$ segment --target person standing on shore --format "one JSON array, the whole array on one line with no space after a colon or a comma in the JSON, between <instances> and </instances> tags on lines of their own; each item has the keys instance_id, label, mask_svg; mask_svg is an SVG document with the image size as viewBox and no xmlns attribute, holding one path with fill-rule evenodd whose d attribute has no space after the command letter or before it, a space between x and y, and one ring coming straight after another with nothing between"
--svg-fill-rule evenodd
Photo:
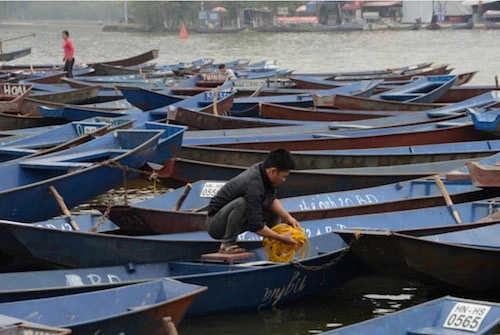
<instances>
[{"instance_id":1,"label":"person standing on shore","mask_svg":"<svg viewBox=\"0 0 500 335\"><path fill-rule=\"evenodd\" d=\"M67 78L73 78L73 73L72 73L74 62L74 55L75 49L72 42L69 37L69 33L66 29L62 33L62 37L64 41L63 45L64 55L63 62L65 62L64 69Z\"/></svg>"}]
</instances>

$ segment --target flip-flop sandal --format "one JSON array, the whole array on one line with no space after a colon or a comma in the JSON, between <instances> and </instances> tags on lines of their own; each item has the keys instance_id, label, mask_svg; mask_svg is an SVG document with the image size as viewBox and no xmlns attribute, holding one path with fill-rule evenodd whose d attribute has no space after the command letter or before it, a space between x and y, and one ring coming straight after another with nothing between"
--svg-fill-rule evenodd
<instances>
[{"instance_id":1,"label":"flip-flop sandal","mask_svg":"<svg viewBox=\"0 0 500 335\"><path fill-rule=\"evenodd\" d=\"M242 248L237 245L230 245L232 246L228 246L219 249L219 253L229 254L233 254L242 253L246 251L246 249Z\"/></svg>"}]
</instances>

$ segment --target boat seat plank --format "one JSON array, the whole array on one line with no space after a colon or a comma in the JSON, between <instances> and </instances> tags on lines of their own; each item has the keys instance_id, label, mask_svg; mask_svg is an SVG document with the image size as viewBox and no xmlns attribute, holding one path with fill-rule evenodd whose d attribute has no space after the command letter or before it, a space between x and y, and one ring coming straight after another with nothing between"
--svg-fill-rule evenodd
<instances>
[{"instance_id":1,"label":"boat seat plank","mask_svg":"<svg viewBox=\"0 0 500 335\"><path fill-rule=\"evenodd\" d=\"M243 252L241 253L230 254L220 253L215 253L203 254L201 257L202 262L207 261L220 261L225 262L231 264L233 264L235 260L253 258L255 257L255 253L251 252Z\"/></svg>"}]
</instances>

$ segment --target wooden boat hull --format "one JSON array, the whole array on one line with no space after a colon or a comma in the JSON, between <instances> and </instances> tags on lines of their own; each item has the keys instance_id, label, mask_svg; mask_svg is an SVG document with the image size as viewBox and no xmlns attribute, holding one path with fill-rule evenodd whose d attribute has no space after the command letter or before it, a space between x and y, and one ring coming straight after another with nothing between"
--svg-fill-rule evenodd
<instances>
[{"instance_id":1,"label":"wooden boat hull","mask_svg":"<svg viewBox=\"0 0 500 335\"><path fill-rule=\"evenodd\" d=\"M426 302L419 305L378 317L362 322L348 326L334 329L323 333L325 335L339 335L362 334L372 333L378 335L386 334L403 335L409 334L413 335L430 333L435 334L443 334L461 332L466 331L471 334L491 334L494 330L500 318L498 312L498 303L475 300L471 300L446 296L441 298ZM478 327L470 327L469 323L465 323L466 327L460 322L453 326L453 322L457 317L473 319L473 314L459 312L469 307L472 309L477 308L480 313L485 315L484 320Z\"/></svg>"},{"instance_id":2,"label":"wooden boat hull","mask_svg":"<svg viewBox=\"0 0 500 335\"><path fill-rule=\"evenodd\" d=\"M435 145L394 148L393 152L390 148L370 149L364 150L328 151L292 152L296 165L296 169L325 169L342 167L344 168L385 166L434 162L448 160L485 157L492 155L500 151L500 141L495 140L491 141L465 142L456 143L456 147L471 146L470 151L453 149L454 144ZM184 146L176 157L185 159L202 161L210 163L248 166L264 160L268 152L264 150L229 149L213 147L195 146Z\"/></svg>"},{"instance_id":3,"label":"wooden boat hull","mask_svg":"<svg viewBox=\"0 0 500 335\"><path fill-rule=\"evenodd\" d=\"M444 198L433 180L421 179L369 188L358 189L350 191L319 194L280 199L283 207L299 221L305 221L337 217L389 212L432 207L445 205ZM166 234L206 230L206 209L211 198L202 196L203 190L206 184L215 183L210 181L194 182L187 196L182 203L179 210L174 210L174 205L186 189L180 188L157 197L129 206L113 206L109 213L109 218L128 234L138 235L151 234ZM445 186L454 204L490 198L500 194L496 189L480 190L465 182L445 182ZM100 207L101 212L106 212L108 208Z\"/></svg>"},{"instance_id":4,"label":"wooden boat hull","mask_svg":"<svg viewBox=\"0 0 500 335\"><path fill-rule=\"evenodd\" d=\"M50 327L43 325L24 321L23 319L14 318L4 315L0 315L0 335L25 334L33 334L56 335L71 335L71 330L62 328Z\"/></svg>"},{"instance_id":5,"label":"wooden boat hull","mask_svg":"<svg viewBox=\"0 0 500 335\"><path fill-rule=\"evenodd\" d=\"M0 84L0 112L7 112L16 113L21 112L24 99L29 96L33 86L32 85L18 84L8 84Z\"/></svg>"},{"instance_id":6,"label":"wooden boat hull","mask_svg":"<svg viewBox=\"0 0 500 335\"><path fill-rule=\"evenodd\" d=\"M480 239L475 246L463 241L464 244L444 241L440 241L439 234L435 240L395 233L396 242L404 256L407 266L411 269L443 282L470 290L492 292L499 292L498 283L500 279L500 253L497 243L490 245L486 239ZM498 235L499 222L487 227L490 235ZM474 234L472 230L487 229L483 227L464 230L460 233Z\"/></svg>"},{"instance_id":7,"label":"wooden boat hull","mask_svg":"<svg viewBox=\"0 0 500 335\"><path fill-rule=\"evenodd\" d=\"M338 230L334 231L346 241L356 240L351 247L354 253L366 264L379 271L393 275L419 279L436 284L436 280L472 290L498 292L497 281L500 275L498 268L499 256L497 242L493 240L498 233L499 225L495 214L491 214L484 219L477 221L477 216L468 222L476 221L479 223L442 225L434 227L409 229L387 228L383 230ZM460 205L453 209L465 216L468 216L460 209L464 206Z\"/></svg>"},{"instance_id":8,"label":"wooden boat hull","mask_svg":"<svg viewBox=\"0 0 500 335\"><path fill-rule=\"evenodd\" d=\"M129 66L134 66L142 64L150 61L158 57L159 55L159 50L157 49L153 49L142 54L134 56L129 58L111 61L100 62L101 64L105 64L115 66L120 66L124 67Z\"/></svg>"},{"instance_id":9,"label":"wooden boat hull","mask_svg":"<svg viewBox=\"0 0 500 335\"><path fill-rule=\"evenodd\" d=\"M118 334L125 331L136 334L165 334L167 330L162 318L170 316L174 326L179 324L187 309L197 295L203 292L208 288L196 285L183 283L170 279L163 279L152 282L143 283L87 293L58 297L0 304L0 309L10 316L22 318L29 322L41 320L48 325L70 328L72 334L93 334L97 333ZM106 309L103 312L103 305Z\"/></svg>"},{"instance_id":10,"label":"wooden boat hull","mask_svg":"<svg viewBox=\"0 0 500 335\"><path fill-rule=\"evenodd\" d=\"M30 116L20 115L9 113L0 113L0 130L10 130L21 129L54 125L60 125L68 122L69 121L61 118L46 118L39 116Z\"/></svg>"},{"instance_id":11,"label":"wooden boat hull","mask_svg":"<svg viewBox=\"0 0 500 335\"><path fill-rule=\"evenodd\" d=\"M348 190L375 186L423 177L461 167L466 163L460 160L447 162L409 166L399 166L398 170L393 167L388 167L382 172L377 173L373 170L378 168L350 169L330 169L322 171L311 170L307 171L293 171L284 183L278 190L278 197L286 197ZM163 168L157 171L159 177L165 185L176 186L200 180L229 180L244 171L246 167L227 165L206 163L198 161L192 161L181 159L169 159L165 164Z\"/></svg>"},{"instance_id":12,"label":"wooden boat hull","mask_svg":"<svg viewBox=\"0 0 500 335\"><path fill-rule=\"evenodd\" d=\"M170 95L163 94L151 91L147 91L141 88L119 86L118 88L125 98L133 105L143 111L147 111L166 106L178 102L182 100L182 98Z\"/></svg>"},{"instance_id":13,"label":"wooden boat hull","mask_svg":"<svg viewBox=\"0 0 500 335\"><path fill-rule=\"evenodd\" d=\"M478 162L468 162L467 165L469 171L470 177L474 185L478 187L500 187L500 167L497 165L484 165Z\"/></svg>"},{"instance_id":14,"label":"wooden boat hull","mask_svg":"<svg viewBox=\"0 0 500 335\"><path fill-rule=\"evenodd\" d=\"M416 131L412 133L390 133L377 135L336 137L301 140L274 140L258 142L249 142L208 144L207 147L215 147L239 149L262 150L271 150L279 148L283 148L291 151L304 150L326 150L357 149L403 146L459 142L475 140L486 140L492 137L475 129L470 123L465 125L454 126L429 130Z\"/></svg>"},{"instance_id":15,"label":"wooden boat hull","mask_svg":"<svg viewBox=\"0 0 500 335\"><path fill-rule=\"evenodd\" d=\"M436 100L436 103L454 103L473 98L486 93L496 90L498 88L495 86L491 86L487 85L483 86L471 86L468 85L464 86L454 86L444 93L440 98Z\"/></svg>"},{"instance_id":16,"label":"wooden boat hull","mask_svg":"<svg viewBox=\"0 0 500 335\"><path fill-rule=\"evenodd\" d=\"M31 48L23 48L25 49L21 49L6 53L1 53L0 56L0 61L2 62L6 62L19 58L29 55L31 52Z\"/></svg>"},{"instance_id":17,"label":"wooden boat hull","mask_svg":"<svg viewBox=\"0 0 500 335\"><path fill-rule=\"evenodd\" d=\"M16 273L0 275L0 281L5 289L0 294L0 301L28 299L30 290L33 297L46 297L132 284L137 282L166 277L188 283L208 287L208 291L196 298L188 309L187 315L202 315L218 313L230 313L243 310L256 310L293 302L302 298L314 296L343 283L362 271L361 263L350 253L345 253L346 245L338 236L330 234L326 236L310 237L311 255L294 263L273 264L268 262L262 247L255 250L255 257L241 261L236 265L210 263L206 261L202 263L189 261L162 263L136 264L130 265L129 270L124 266L47 271L23 272L23 281L12 281ZM275 293L286 289L288 283L288 287L297 285L301 289L289 290L284 294ZM228 296L245 296L245 299L224 299ZM241 283L235 286L230 283ZM335 264L327 265L336 260ZM259 266L259 261L264 264ZM250 288L252 293L248 295Z\"/></svg>"},{"instance_id":18,"label":"wooden boat hull","mask_svg":"<svg viewBox=\"0 0 500 335\"><path fill-rule=\"evenodd\" d=\"M99 93L100 87L98 86L84 88L61 92L37 95L33 95L24 99L22 105L22 109L19 111L23 114L33 116L39 116L41 115L38 110L39 107L42 106L48 102L55 103L65 103L72 104L83 102L88 99L96 97Z\"/></svg>"},{"instance_id":19,"label":"wooden boat hull","mask_svg":"<svg viewBox=\"0 0 500 335\"><path fill-rule=\"evenodd\" d=\"M73 268L111 266L122 266L126 264L154 263L190 259L197 259L203 254L217 251L220 242L209 238L189 240L180 240L168 235L154 237L135 237L105 234L99 234L76 231L68 231L44 228L31 225L21 225L0 221L2 248L0 254L0 263L3 271L24 271L42 269ZM263 246L261 241L250 241L242 243L249 250ZM51 243L45 243L50 239Z\"/></svg>"},{"instance_id":20,"label":"wooden boat hull","mask_svg":"<svg viewBox=\"0 0 500 335\"><path fill-rule=\"evenodd\" d=\"M369 110L392 111L424 111L446 106L445 104L433 103L432 104L426 103L422 103L400 102L366 98L337 94L330 100L325 103L319 101L314 105L317 107L325 107L332 106L339 109L356 110Z\"/></svg>"}]
</instances>

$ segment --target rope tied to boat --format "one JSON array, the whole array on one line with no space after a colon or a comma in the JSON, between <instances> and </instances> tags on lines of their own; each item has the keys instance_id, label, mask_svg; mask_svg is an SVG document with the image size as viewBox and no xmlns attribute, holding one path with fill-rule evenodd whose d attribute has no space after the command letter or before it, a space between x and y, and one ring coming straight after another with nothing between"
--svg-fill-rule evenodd
<instances>
[{"instance_id":1,"label":"rope tied to boat","mask_svg":"<svg viewBox=\"0 0 500 335\"><path fill-rule=\"evenodd\" d=\"M305 270L312 271L321 271L331 267L338 263L341 260L349 253L350 249L355 242L361 237L360 231L358 230L353 236L348 245L344 248L342 250L339 255L328 262L320 265L313 265L309 266L296 261L291 261L292 264L297 267Z\"/></svg>"},{"instance_id":2,"label":"rope tied to boat","mask_svg":"<svg viewBox=\"0 0 500 335\"><path fill-rule=\"evenodd\" d=\"M88 230L88 232L92 232L93 233L97 232L98 228L102 225L104 224L106 218L108 218L111 210L112 206L110 205L99 219L96 225L95 225Z\"/></svg>"},{"instance_id":3,"label":"rope tied to boat","mask_svg":"<svg viewBox=\"0 0 500 335\"><path fill-rule=\"evenodd\" d=\"M284 234L291 231L292 237L298 244L286 244L280 241L274 239L266 238L263 239L263 243L264 249L270 261L280 263L290 262L297 257L303 259L310 256L310 244L308 239L305 234L305 229L301 228L300 229L294 228L284 223L280 223L271 228L275 232L279 234Z\"/></svg>"},{"instance_id":4,"label":"rope tied to boat","mask_svg":"<svg viewBox=\"0 0 500 335\"><path fill-rule=\"evenodd\" d=\"M149 180L153 181L153 194L156 195L158 178L158 175L156 171L147 171L133 168L123 165L118 162L114 160L106 160L99 163L100 165L118 169L122 170L123 178L123 186L125 190L124 195L124 201L125 205L128 205L127 180L127 173L130 172L136 173L148 176Z\"/></svg>"}]
</instances>

